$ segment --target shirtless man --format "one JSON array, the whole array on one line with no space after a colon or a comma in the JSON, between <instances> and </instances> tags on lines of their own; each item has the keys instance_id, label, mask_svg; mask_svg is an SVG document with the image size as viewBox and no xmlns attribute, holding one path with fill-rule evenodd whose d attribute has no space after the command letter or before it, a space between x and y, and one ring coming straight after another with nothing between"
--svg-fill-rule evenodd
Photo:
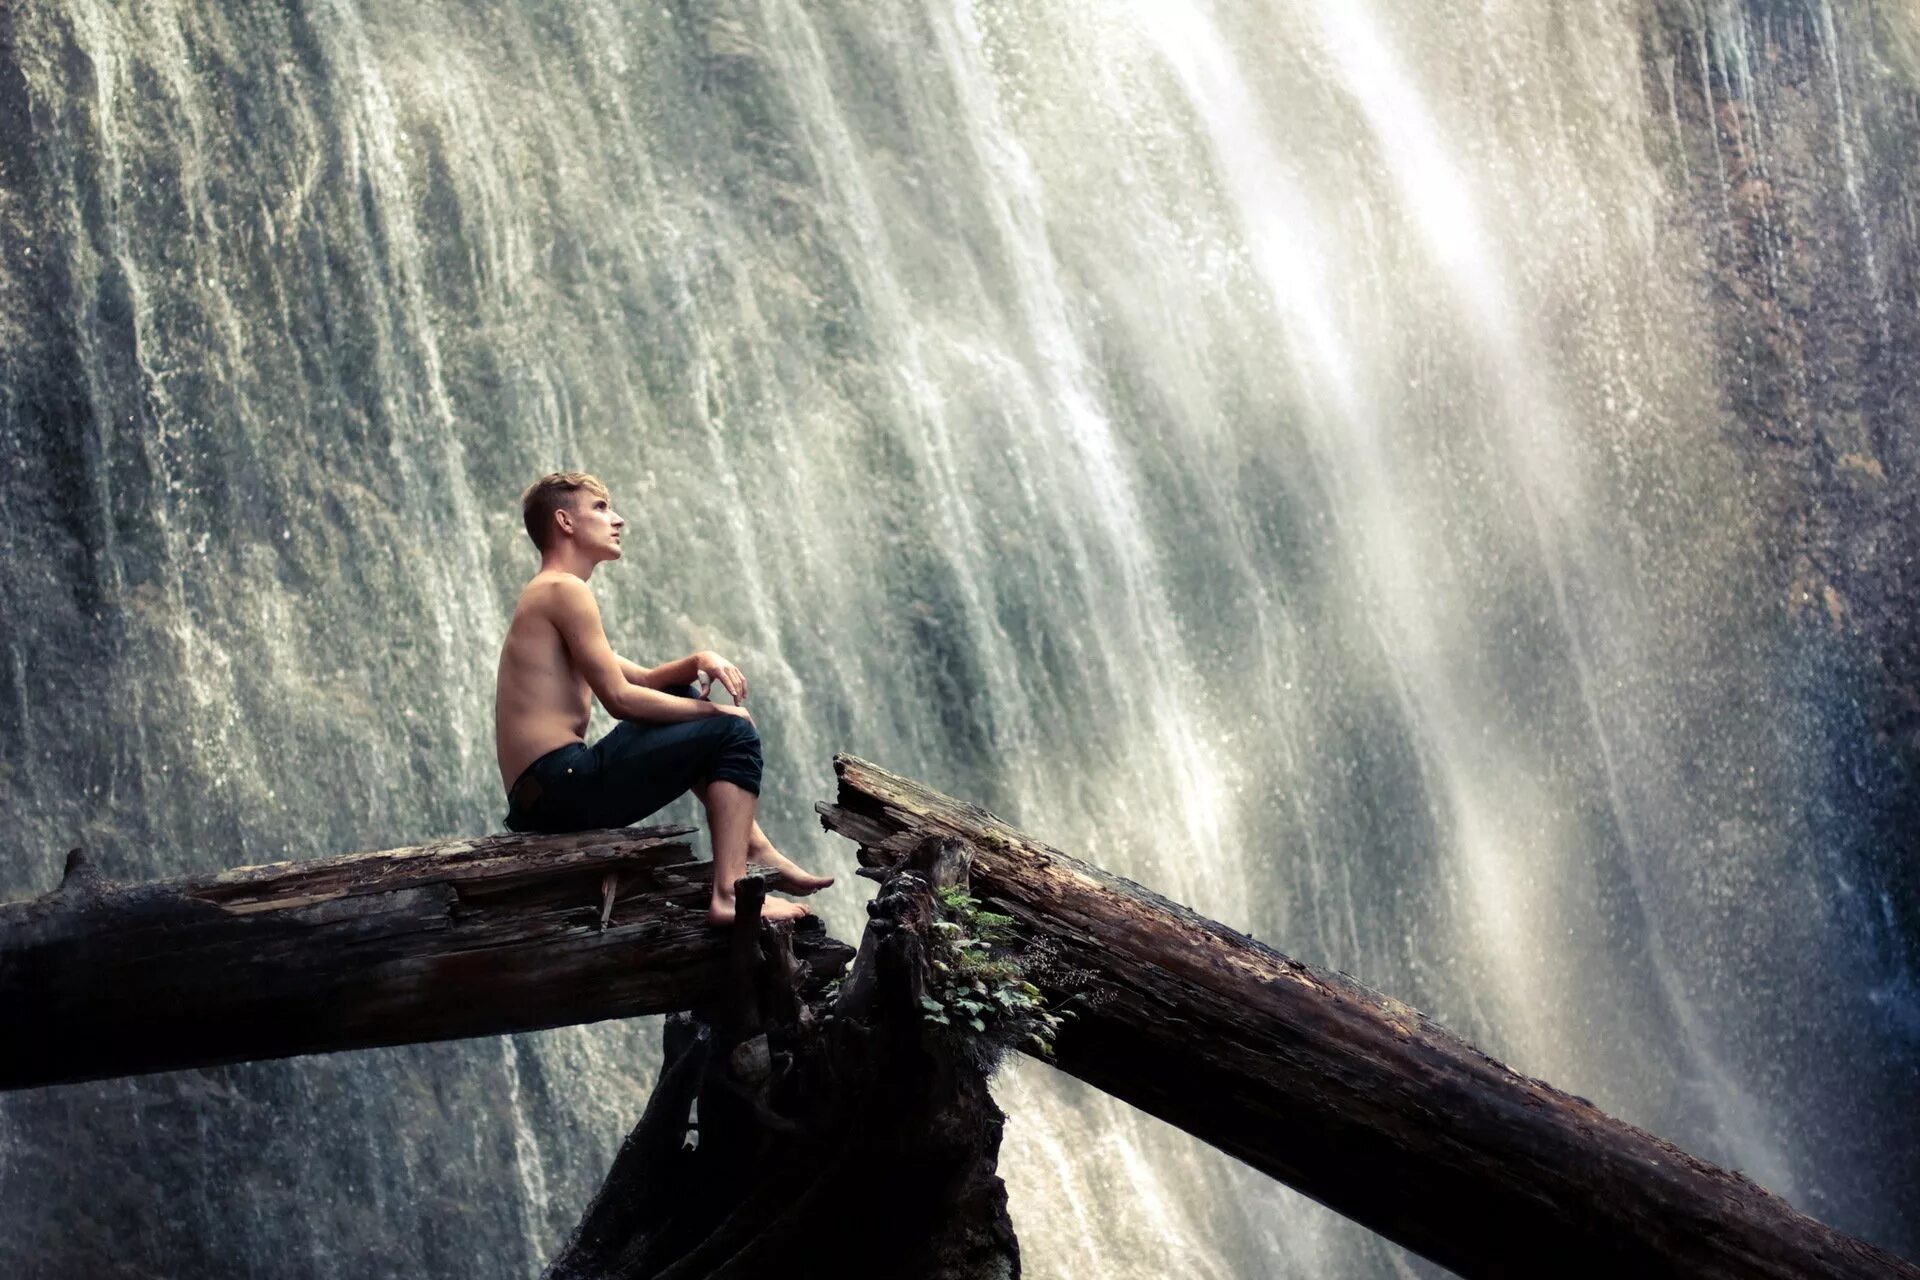
<instances>
[{"instance_id":1,"label":"shirtless man","mask_svg":"<svg viewBox=\"0 0 1920 1280\"><path fill-rule=\"evenodd\" d=\"M708 920L726 924L734 918L734 884L750 862L778 872L773 888L804 895L833 884L833 878L811 875L780 854L755 821L762 763L758 729L744 705L748 684L739 669L709 650L646 669L616 655L605 638L596 601L587 583L598 563L620 558L624 520L612 511L607 488L589 474L570 472L550 474L527 488L522 500L526 528L542 556L541 568L524 588L504 640L496 685L496 742L500 774L511 806L505 822L511 830L555 832L634 824L691 789L707 809L713 850L714 880ZM592 696L621 723L590 747L585 742ZM766 919L792 918L809 914L804 905L769 897L761 910ZM714 703L693 682L718 678L737 705Z\"/></svg>"}]
</instances>

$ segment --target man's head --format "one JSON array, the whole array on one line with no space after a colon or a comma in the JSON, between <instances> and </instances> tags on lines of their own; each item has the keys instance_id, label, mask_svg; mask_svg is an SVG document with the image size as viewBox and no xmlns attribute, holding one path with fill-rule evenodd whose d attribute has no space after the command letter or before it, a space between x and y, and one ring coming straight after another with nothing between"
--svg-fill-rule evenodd
<instances>
[{"instance_id":1,"label":"man's head","mask_svg":"<svg viewBox=\"0 0 1920 1280\"><path fill-rule=\"evenodd\" d=\"M594 560L617 559L620 554L619 538L625 522L611 510L609 490L595 477L583 472L557 472L542 477L527 488L522 497L523 517L529 535L544 557L565 540L570 540Z\"/></svg>"}]
</instances>

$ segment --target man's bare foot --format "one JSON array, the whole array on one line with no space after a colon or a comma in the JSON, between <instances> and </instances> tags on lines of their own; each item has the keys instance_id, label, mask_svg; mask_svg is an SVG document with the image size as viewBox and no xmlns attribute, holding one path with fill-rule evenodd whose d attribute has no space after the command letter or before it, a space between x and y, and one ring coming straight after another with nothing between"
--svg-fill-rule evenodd
<instances>
[{"instance_id":1,"label":"man's bare foot","mask_svg":"<svg viewBox=\"0 0 1920 1280\"><path fill-rule=\"evenodd\" d=\"M798 919L811 914L807 906L782 899L769 897L764 900L760 914L762 920ZM708 917L710 925L724 925L733 923L736 915L734 902L730 900L723 902L716 899L711 902Z\"/></svg>"},{"instance_id":2,"label":"man's bare foot","mask_svg":"<svg viewBox=\"0 0 1920 1280\"><path fill-rule=\"evenodd\" d=\"M769 842L762 842L757 845L750 841L747 861L752 865L769 867L777 873L772 886L780 891L797 895L807 895L832 885L836 879L831 876L818 876L804 870L783 855Z\"/></svg>"}]
</instances>

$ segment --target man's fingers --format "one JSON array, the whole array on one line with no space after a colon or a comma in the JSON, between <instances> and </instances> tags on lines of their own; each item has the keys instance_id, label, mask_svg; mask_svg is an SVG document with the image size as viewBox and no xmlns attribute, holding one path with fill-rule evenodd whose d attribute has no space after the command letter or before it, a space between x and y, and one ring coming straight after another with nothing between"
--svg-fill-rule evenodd
<instances>
[{"instance_id":1,"label":"man's fingers","mask_svg":"<svg viewBox=\"0 0 1920 1280\"><path fill-rule=\"evenodd\" d=\"M736 706L745 700L748 690L748 684L743 672L735 665L714 654L705 654L712 662L711 668L703 667L699 671L703 680L717 679L731 696Z\"/></svg>"}]
</instances>

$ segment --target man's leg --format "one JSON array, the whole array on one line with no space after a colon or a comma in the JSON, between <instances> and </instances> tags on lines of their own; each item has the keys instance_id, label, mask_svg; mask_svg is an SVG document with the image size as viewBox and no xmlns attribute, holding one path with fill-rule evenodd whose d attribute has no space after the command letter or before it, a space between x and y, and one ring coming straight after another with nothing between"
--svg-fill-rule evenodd
<instances>
[{"instance_id":1,"label":"man's leg","mask_svg":"<svg viewBox=\"0 0 1920 1280\"><path fill-rule=\"evenodd\" d=\"M760 827L756 820L751 820L746 840L745 863L770 867L778 873L774 887L784 892L803 895L812 893L834 884L835 877L815 875L804 870L780 853ZM733 786L723 781L708 780L693 784L691 789L707 808L711 828L717 832L721 820L714 809L713 788ZM716 852L716 884L719 876L718 856ZM730 878L727 882L730 891L732 882ZM735 871L735 878L743 872ZM716 833L716 851L719 845Z\"/></svg>"},{"instance_id":2,"label":"man's leg","mask_svg":"<svg viewBox=\"0 0 1920 1280\"><path fill-rule=\"evenodd\" d=\"M730 923L735 917L734 883L747 872L749 834L756 829L757 795L730 781L717 779L698 784L694 788L707 807L713 850L714 878L708 919L715 924ZM796 918L810 914L804 905L770 897L765 900L760 914L767 919Z\"/></svg>"},{"instance_id":3,"label":"man's leg","mask_svg":"<svg viewBox=\"0 0 1920 1280\"><path fill-rule=\"evenodd\" d=\"M658 810L678 795L692 790L707 808L714 855L714 883L709 917L718 923L733 919L733 886L750 861L772 867L778 875L773 887L789 893L809 893L833 883L832 878L809 875L777 852L754 821L761 770L759 734L752 722L733 716L662 724L623 721L585 752L576 781L582 799L574 828L628 825ZM769 918L788 918L808 914L799 905L769 898L762 914ZM693 696L691 686L679 690L680 696Z\"/></svg>"}]
</instances>

